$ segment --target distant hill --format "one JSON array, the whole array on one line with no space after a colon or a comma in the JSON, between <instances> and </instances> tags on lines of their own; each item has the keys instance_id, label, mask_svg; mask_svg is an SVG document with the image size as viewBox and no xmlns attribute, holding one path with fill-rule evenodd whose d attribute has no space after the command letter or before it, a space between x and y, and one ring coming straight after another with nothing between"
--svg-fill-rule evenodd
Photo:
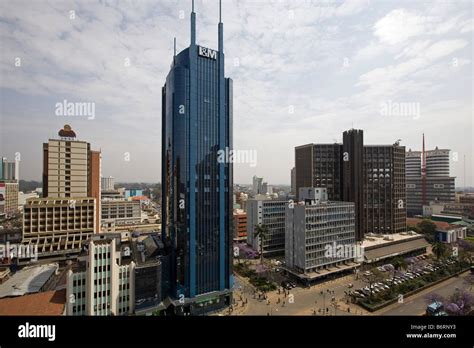
<instances>
[{"instance_id":1,"label":"distant hill","mask_svg":"<svg viewBox=\"0 0 474 348\"><path fill-rule=\"evenodd\" d=\"M19 185L19 191L26 192L34 191L37 188L42 188L42 182L36 181L30 181L20 180Z\"/></svg>"}]
</instances>

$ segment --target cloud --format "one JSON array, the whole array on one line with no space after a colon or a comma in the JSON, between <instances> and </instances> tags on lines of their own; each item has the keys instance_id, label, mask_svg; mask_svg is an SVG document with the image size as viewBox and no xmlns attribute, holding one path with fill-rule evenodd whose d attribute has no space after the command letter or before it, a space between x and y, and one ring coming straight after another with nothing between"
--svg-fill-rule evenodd
<instances>
[{"instance_id":1,"label":"cloud","mask_svg":"<svg viewBox=\"0 0 474 348\"><path fill-rule=\"evenodd\" d=\"M404 9L396 9L387 14L387 15L375 23L374 27L376 36L383 42L391 44L398 44L412 37L415 37L424 33L427 25L432 20L424 16L417 15Z\"/></svg>"}]
</instances>

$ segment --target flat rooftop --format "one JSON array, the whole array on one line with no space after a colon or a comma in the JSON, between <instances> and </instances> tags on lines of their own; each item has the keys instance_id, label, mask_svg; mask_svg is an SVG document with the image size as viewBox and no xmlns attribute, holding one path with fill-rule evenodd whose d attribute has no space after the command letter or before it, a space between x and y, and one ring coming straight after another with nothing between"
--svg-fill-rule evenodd
<instances>
[{"instance_id":1,"label":"flat rooftop","mask_svg":"<svg viewBox=\"0 0 474 348\"><path fill-rule=\"evenodd\" d=\"M406 232L391 234L371 234L373 233L366 234L364 239L362 243L362 247L366 249L371 247L382 246L393 243L415 239L423 238L423 235L417 233L413 231L408 231L410 232Z\"/></svg>"},{"instance_id":2,"label":"flat rooftop","mask_svg":"<svg viewBox=\"0 0 474 348\"><path fill-rule=\"evenodd\" d=\"M2 284L0 284L0 298L20 296L27 294L39 292L43 286L50 278L54 273L58 267L58 263L51 264L39 265L26 267L17 272Z\"/></svg>"},{"instance_id":3,"label":"flat rooftop","mask_svg":"<svg viewBox=\"0 0 474 348\"><path fill-rule=\"evenodd\" d=\"M10 298L0 299L0 316L59 316L63 314L66 301L66 290L49 291Z\"/></svg>"}]
</instances>

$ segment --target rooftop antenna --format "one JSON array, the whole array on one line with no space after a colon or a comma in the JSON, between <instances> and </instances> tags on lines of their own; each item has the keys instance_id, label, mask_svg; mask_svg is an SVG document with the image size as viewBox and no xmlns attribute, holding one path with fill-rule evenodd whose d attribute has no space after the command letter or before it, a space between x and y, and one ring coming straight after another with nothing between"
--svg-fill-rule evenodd
<instances>
[{"instance_id":1,"label":"rooftop antenna","mask_svg":"<svg viewBox=\"0 0 474 348\"><path fill-rule=\"evenodd\" d=\"M176 55L176 37L174 37L174 58Z\"/></svg>"},{"instance_id":2,"label":"rooftop antenna","mask_svg":"<svg viewBox=\"0 0 474 348\"><path fill-rule=\"evenodd\" d=\"M195 45L196 43L196 18L194 10L194 0L192 0L192 4L191 21L191 45Z\"/></svg>"},{"instance_id":3,"label":"rooftop antenna","mask_svg":"<svg viewBox=\"0 0 474 348\"><path fill-rule=\"evenodd\" d=\"M219 14L218 33L218 51L223 54L223 29L222 16L221 18L222 12L222 5L221 0L219 0Z\"/></svg>"}]
</instances>

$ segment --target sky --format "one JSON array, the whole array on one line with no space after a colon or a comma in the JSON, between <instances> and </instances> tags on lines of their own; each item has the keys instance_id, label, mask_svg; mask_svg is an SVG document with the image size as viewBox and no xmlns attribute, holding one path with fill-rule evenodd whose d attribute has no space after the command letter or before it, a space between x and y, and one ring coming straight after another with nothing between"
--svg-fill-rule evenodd
<instances>
[{"instance_id":1,"label":"sky","mask_svg":"<svg viewBox=\"0 0 474 348\"><path fill-rule=\"evenodd\" d=\"M428 150L437 147L451 149L451 174L457 177L456 186L474 185L473 64L473 5L471 1L424 1L242 0L223 0L225 74L234 80L234 149L256 153L257 163L235 163L233 180L237 183L250 183L253 175L261 176L271 184L290 184L290 170L294 164L294 147L305 144L342 142L342 131L352 128L364 129L364 144L392 144L399 139L406 149L421 150L423 132ZM90 141L92 148L102 152L102 176L112 176L122 182L159 182L161 178L161 90L169 70L173 54L173 38L176 37L178 52L190 45L190 0L51 1L37 0L0 0L0 155L10 158L20 157L20 178L40 181L42 168L42 143L56 136L63 124L70 124L80 140ZM214 0L195 0L198 45L217 49L218 2ZM93 105L94 114L70 116L57 110L57 104L65 101Z\"/></svg>"}]
</instances>

